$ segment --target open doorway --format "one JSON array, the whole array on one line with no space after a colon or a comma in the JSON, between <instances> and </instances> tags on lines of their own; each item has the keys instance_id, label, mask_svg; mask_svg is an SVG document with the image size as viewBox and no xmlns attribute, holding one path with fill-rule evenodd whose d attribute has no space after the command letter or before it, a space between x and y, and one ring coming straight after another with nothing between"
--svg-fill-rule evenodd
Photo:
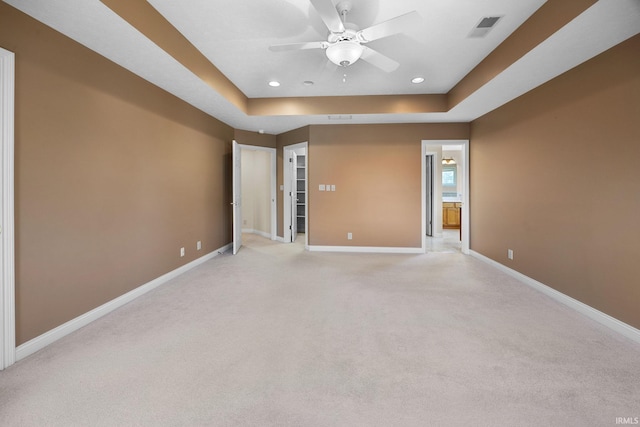
<instances>
[{"instance_id":1,"label":"open doorway","mask_svg":"<svg viewBox=\"0 0 640 427\"><path fill-rule=\"evenodd\" d=\"M276 149L242 144L240 157L241 161L241 188L242 222L241 229L242 233L256 234L272 240L277 240L276 171Z\"/></svg>"},{"instance_id":2,"label":"open doorway","mask_svg":"<svg viewBox=\"0 0 640 427\"><path fill-rule=\"evenodd\" d=\"M283 147L283 151L284 166L283 170L284 192L283 202L284 242L287 243L294 242L304 234L304 239L305 247L308 247L308 166L308 144L306 142Z\"/></svg>"},{"instance_id":3,"label":"open doorway","mask_svg":"<svg viewBox=\"0 0 640 427\"><path fill-rule=\"evenodd\" d=\"M245 228L248 224L247 217L251 218L251 226L253 226L254 218L259 217L260 228L265 231L259 233L276 241L277 216L276 211L276 149L238 144L234 139L232 146L232 230L233 254L237 254L242 245L242 233L255 230ZM261 155L253 154L260 151ZM258 215L255 210L259 209ZM266 151L266 155L261 153ZM257 203L260 207L256 208Z\"/></svg>"},{"instance_id":4,"label":"open doorway","mask_svg":"<svg viewBox=\"0 0 640 427\"><path fill-rule=\"evenodd\" d=\"M422 144L422 167L423 175L422 179L423 219L423 250L428 251L459 252L469 254L469 193L468 140L424 140Z\"/></svg>"}]
</instances>

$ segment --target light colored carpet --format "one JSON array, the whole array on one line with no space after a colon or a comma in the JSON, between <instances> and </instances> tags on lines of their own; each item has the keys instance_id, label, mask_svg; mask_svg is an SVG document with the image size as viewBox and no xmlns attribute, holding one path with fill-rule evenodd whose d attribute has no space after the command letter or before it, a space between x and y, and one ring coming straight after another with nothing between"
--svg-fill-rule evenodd
<instances>
[{"instance_id":1,"label":"light colored carpet","mask_svg":"<svg viewBox=\"0 0 640 427\"><path fill-rule=\"evenodd\" d=\"M613 426L617 417L640 417L640 345L627 340L477 260L457 253L404 255L307 253L298 245L285 245L245 234L246 246L235 256L225 254L189 272L0 373L0 424L7 426L170 426L196 425L233 426Z\"/></svg>"}]
</instances>

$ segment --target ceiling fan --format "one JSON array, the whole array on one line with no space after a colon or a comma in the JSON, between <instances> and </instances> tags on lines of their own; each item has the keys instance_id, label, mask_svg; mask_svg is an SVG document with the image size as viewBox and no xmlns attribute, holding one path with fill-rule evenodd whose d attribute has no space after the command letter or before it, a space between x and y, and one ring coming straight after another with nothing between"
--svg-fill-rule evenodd
<instances>
[{"instance_id":1,"label":"ceiling fan","mask_svg":"<svg viewBox=\"0 0 640 427\"><path fill-rule=\"evenodd\" d=\"M333 64L344 67L350 66L360 58L388 73L398 69L399 63L381 53L365 45L369 42L403 32L407 28L420 22L420 15L415 11L410 12L361 30L356 25L346 21L346 17L352 8L352 3L348 0L340 1L335 7L331 0L309 0L329 30L327 41L274 45L268 47L273 52L312 49L324 49L327 57Z\"/></svg>"}]
</instances>

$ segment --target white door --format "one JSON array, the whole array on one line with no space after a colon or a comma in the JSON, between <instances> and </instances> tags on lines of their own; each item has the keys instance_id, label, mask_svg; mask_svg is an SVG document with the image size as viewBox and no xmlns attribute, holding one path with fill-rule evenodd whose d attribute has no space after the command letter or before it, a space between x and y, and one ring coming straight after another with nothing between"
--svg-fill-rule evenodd
<instances>
[{"instance_id":1,"label":"white door","mask_svg":"<svg viewBox=\"0 0 640 427\"><path fill-rule=\"evenodd\" d=\"M232 202L231 204L233 208L232 222L233 255L237 254L242 244L242 217L241 194L241 149L236 141L233 141L232 146Z\"/></svg>"},{"instance_id":2,"label":"white door","mask_svg":"<svg viewBox=\"0 0 640 427\"><path fill-rule=\"evenodd\" d=\"M426 235L433 237L433 199L434 195L433 186L433 163L434 155L427 155L426 158L426 202Z\"/></svg>"},{"instance_id":3,"label":"white door","mask_svg":"<svg viewBox=\"0 0 640 427\"><path fill-rule=\"evenodd\" d=\"M297 235L297 204L298 200L297 187L297 155L295 152L291 152L292 157L290 163L291 171L290 175L292 180L291 185L291 234L292 242L295 242Z\"/></svg>"},{"instance_id":4,"label":"white door","mask_svg":"<svg viewBox=\"0 0 640 427\"><path fill-rule=\"evenodd\" d=\"M308 203L308 197L306 197L306 178L304 187L298 190L297 183L297 157L294 152L299 150L301 156L306 154L306 163L308 166L307 142L304 142L283 147L283 157L285 164L283 168L283 184L284 197L282 198L283 204L283 226L284 224L283 236L284 242L289 243L295 240L297 232L297 198L306 198L301 201ZM304 230L308 229L307 217L306 212L307 206L302 206L305 210L305 221ZM308 245L308 232L305 235L305 244ZM289 162L289 166L285 165ZM294 158L296 159L295 165Z\"/></svg>"}]
</instances>

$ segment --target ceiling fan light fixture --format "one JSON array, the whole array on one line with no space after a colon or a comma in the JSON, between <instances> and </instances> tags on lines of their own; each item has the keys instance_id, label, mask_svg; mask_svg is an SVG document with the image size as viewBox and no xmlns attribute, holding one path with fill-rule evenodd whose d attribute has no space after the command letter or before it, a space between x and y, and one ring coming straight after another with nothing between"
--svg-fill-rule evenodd
<instances>
[{"instance_id":1,"label":"ceiling fan light fixture","mask_svg":"<svg viewBox=\"0 0 640 427\"><path fill-rule=\"evenodd\" d=\"M326 50L326 55L331 62L337 65L345 67L355 63L361 56L365 48L358 42L350 40L346 40L337 42L329 46Z\"/></svg>"}]
</instances>

